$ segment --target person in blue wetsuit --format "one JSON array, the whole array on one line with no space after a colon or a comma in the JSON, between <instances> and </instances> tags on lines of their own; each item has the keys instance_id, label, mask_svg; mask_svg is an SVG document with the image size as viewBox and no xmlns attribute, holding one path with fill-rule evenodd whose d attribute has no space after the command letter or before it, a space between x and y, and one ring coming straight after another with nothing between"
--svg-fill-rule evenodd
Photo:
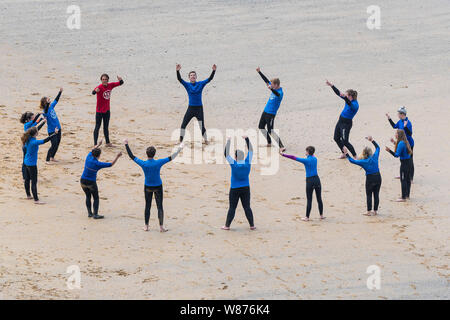
<instances>
[{"instance_id":1,"label":"person in blue wetsuit","mask_svg":"<svg viewBox=\"0 0 450 320\"><path fill-rule=\"evenodd\" d=\"M309 221L310 214L312 206L313 191L315 191L321 220L326 219L323 215L323 204L321 194L321 182L317 170L317 159L314 155L316 149L312 146L308 146L305 151L306 158L301 158L291 155L285 154L281 152L280 153L282 156L302 163L304 164L306 173L306 192L307 198L306 217L300 219L304 221Z\"/></svg>"},{"instance_id":2,"label":"person in blue wetsuit","mask_svg":"<svg viewBox=\"0 0 450 320\"><path fill-rule=\"evenodd\" d=\"M43 111L43 116L46 118L47 122L48 136L52 135L53 137L51 140L51 146L47 152L46 163L49 164L52 162L56 162L55 157L57 151L61 140L61 126L59 120L55 111L55 107L58 102L62 92L64 88L60 88L60 90L55 98L52 103L50 97L43 97L40 102L40 106ZM57 132L57 134L55 135L52 134ZM58 131L54 130L58 128Z\"/></svg>"},{"instance_id":3,"label":"person in blue wetsuit","mask_svg":"<svg viewBox=\"0 0 450 320\"><path fill-rule=\"evenodd\" d=\"M88 218L101 219L105 217L98 214L99 204L99 196L98 187L96 182L97 176L97 172L101 169L111 167L115 164L122 154L123 153L119 152L111 163L107 162L100 162L99 159L101 155L101 151L100 147L102 143L102 139L92 150L87 156L85 162L84 169L80 181L81 186L86 196L86 201L85 201L88 213ZM91 196L93 199L93 213L91 206Z\"/></svg>"},{"instance_id":4,"label":"person in blue wetsuit","mask_svg":"<svg viewBox=\"0 0 450 320\"><path fill-rule=\"evenodd\" d=\"M267 146L270 147L271 145L271 135L276 141L281 151L284 152L286 149L281 141L280 137L273 131L275 117L279 108L284 95L283 90L280 86L280 80L277 78L275 78L270 81L268 79L261 71L259 67L256 70L266 84L271 93L260 119L258 127L267 141Z\"/></svg>"},{"instance_id":5,"label":"person in blue wetsuit","mask_svg":"<svg viewBox=\"0 0 450 320\"><path fill-rule=\"evenodd\" d=\"M183 148L183 143L179 146L175 153L168 157L161 159L154 159L156 148L153 146L148 147L146 151L147 156L147 160L142 160L134 156L128 144L128 140L126 138L124 142L127 152L131 160L132 160L141 167L144 172L145 178L144 192L145 200L145 207L144 214L145 222L144 231L149 231L149 226L150 212L153 195L155 193L155 200L157 205L160 230L160 232L165 232L169 230L164 228L163 194L163 188L160 173L161 167L175 158Z\"/></svg>"},{"instance_id":6,"label":"person in blue wetsuit","mask_svg":"<svg viewBox=\"0 0 450 320\"><path fill-rule=\"evenodd\" d=\"M45 118L40 114L39 113L35 114L31 112L26 112L21 115L20 121L24 126L24 132L25 132L30 128L36 126L36 127L38 131L43 127L46 122ZM23 152L22 172L23 180L25 181L27 176L27 172L26 167L24 163L26 153L26 149L24 145L22 148ZM29 195L28 198L31 198L31 195Z\"/></svg>"},{"instance_id":7,"label":"person in blue wetsuit","mask_svg":"<svg viewBox=\"0 0 450 320\"><path fill-rule=\"evenodd\" d=\"M345 159L346 157L342 152L344 145L349 150L354 157L356 157L356 153L354 148L349 141L349 135L353 124L353 120L352 120L358 111L359 107L359 104L357 100L357 91L350 89L348 89L345 93L341 93L332 83L326 80L326 84L332 88L335 93L345 101L345 105L343 110L340 115L339 119L336 125L334 135L334 139L339 148L341 152L341 159Z\"/></svg>"},{"instance_id":8,"label":"person in blue wetsuit","mask_svg":"<svg viewBox=\"0 0 450 320\"><path fill-rule=\"evenodd\" d=\"M382 181L379 168L379 155L380 149L379 145L375 142L371 136L366 137L366 139L373 143L376 149L373 154L371 147L365 147L359 159L354 159L350 156L346 147L343 148L343 152L347 157L350 162L361 167L365 170L366 176L366 184L365 182L366 193L367 213L363 214L368 216L377 215L379 204L379 194L381 186ZM372 194L374 201L374 210L372 213Z\"/></svg>"},{"instance_id":9,"label":"person in blue wetsuit","mask_svg":"<svg viewBox=\"0 0 450 320\"><path fill-rule=\"evenodd\" d=\"M249 176L251 169L251 164L253 153L253 148L248 136L243 136L246 142L248 153L246 158L244 160L245 154L242 150L235 150L235 158L230 157L230 138L227 139L224 153L225 157L231 168L231 185L229 195L229 208L225 225L221 228L224 230L230 230L230 226L235 216L235 212L240 199L251 230L255 230L253 214L250 204L250 191Z\"/></svg>"},{"instance_id":10,"label":"person in blue wetsuit","mask_svg":"<svg viewBox=\"0 0 450 320\"><path fill-rule=\"evenodd\" d=\"M177 78L180 83L184 86L188 94L189 100L188 108L185 114L181 125L180 138L180 143L183 141L185 133L185 129L194 116L199 122L202 131L202 135L206 145L208 143L204 121L204 116L202 98L202 93L204 88L214 77L217 67L215 64L212 67L212 72L209 78L205 80L201 81L197 81L197 75L195 71L189 72L189 82L183 80L180 73L181 68L181 64L176 64L176 68Z\"/></svg>"},{"instance_id":11,"label":"person in blue wetsuit","mask_svg":"<svg viewBox=\"0 0 450 320\"><path fill-rule=\"evenodd\" d=\"M412 124L408 117L407 116L407 111L405 107L401 106L398 110L398 116L399 120L395 124L394 122L389 115L390 114L386 114L387 117L389 122L394 129L402 129L405 131L407 139L410 145L412 152L414 149L414 145L415 143L413 138L412 137L413 130L412 129ZM413 181L414 175L414 166L413 155L411 155L411 171L410 169L411 177L411 182Z\"/></svg>"},{"instance_id":12,"label":"person in blue wetsuit","mask_svg":"<svg viewBox=\"0 0 450 320\"><path fill-rule=\"evenodd\" d=\"M37 174L38 176L37 164L39 145L43 144L49 141L53 136L57 134L57 131L53 134L42 140L37 140L38 130L36 126L32 126L22 135L21 139L23 147L25 150L24 164L26 169L24 179L24 185L27 196L28 199L32 199L30 191L30 181L31 183L31 191L33 195L35 205L36 204L45 204L39 200L37 189Z\"/></svg>"},{"instance_id":13,"label":"person in blue wetsuit","mask_svg":"<svg viewBox=\"0 0 450 320\"><path fill-rule=\"evenodd\" d=\"M412 164L411 157L413 153L408 141L406 135L405 131L401 129L397 129L396 134L396 140L392 139L391 138L391 142L395 145L395 152L388 147L386 147L386 151L390 153L395 157L400 159L401 164L400 169L400 174L401 188L402 194L401 198L397 199L398 202L404 202L410 198L411 180L411 168Z\"/></svg>"}]
</instances>

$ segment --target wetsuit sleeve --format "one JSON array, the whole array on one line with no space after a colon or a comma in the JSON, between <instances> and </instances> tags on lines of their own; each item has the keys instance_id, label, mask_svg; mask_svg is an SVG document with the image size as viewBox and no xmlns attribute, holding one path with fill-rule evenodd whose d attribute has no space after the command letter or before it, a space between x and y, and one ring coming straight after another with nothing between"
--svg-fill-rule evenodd
<instances>
[{"instance_id":1,"label":"wetsuit sleeve","mask_svg":"<svg viewBox=\"0 0 450 320\"><path fill-rule=\"evenodd\" d=\"M397 157L396 154L397 153L395 153L391 150L388 151L388 152L395 157Z\"/></svg>"},{"instance_id":2,"label":"wetsuit sleeve","mask_svg":"<svg viewBox=\"0 0 450 320\"><path fill-rule=\"evenodd\" d=\"M410 121L408 119L407 126L404 126L404 130L406 134L406 135L411 136L412 134L412 125Z\"/></svg>"},{"instance_id":3,"label":"wetsuit sleeve","mask_svg":"<svg viewBox=\"0 0 450 320\"><path fill-rule=\"evenodd\" d=\"M135 157L132 152L131 149L130 149L128 144L126 144L126 146L125 144L126 150L128 154L128 155L130 158L130 159L134 161Z\"/></svg>"},{"instance_id":4,"label":"wetsuit sleeve","mask_svg":"<svg viewBox=\"0 0 450 320\"><path fill-rule=\"evenodd\" d=\"M253 147L248 137L245 140L247 145L248 151L248 153L245 161L247 162L245 163L250 163L252 161L253 153Z\"/></svg>"},{"instance_id":5,"label":"wetsuit sleeve","mask_svg":"<svg viewBox=\"0 0 450 320\"><path fill-rule=\"evenodd\" d=\"M394 123L392 119L388 118L390 119L388 119L390 124L391 124L392 128L396 129L398 127L396 123Z\"/></svg>"},{"instance_id":6,"label":"wetsuit sleeve","mask_svg":"<svg viewBox=\"0 0 450 320\"><path fill-rule=\"evenodd\" d=\"M169 161L171 161L176 158L179 153L182 149L180 148L178 148L177 151L175 151L172 155L168 157Z\"/></svg>"},{"instance_id":7,"label":"wetsuit sleeve","mask_svg":"<svg viewBox=\"0 0 450 320\"><path fill-rule=\"evenodd\" d=\"M94 88L94 90L92 91L92 95L96 95L96 93L95 89L99 88L98 87Z\"/></svg>"},{"instance_id":8,"label":"wetsuit sleeve","mask_svg":"<svg viewBox=\"0 0 450 320\"><path fill-rule=\"evenodd\" d=\"M133 161L141 167L143 167L143 166L145 162L145 161L142 160L136 157L135 158L134 156Z\"/></svg>"},{"instance_id":9,"label":"wetsuit sleeve","mask_svg":"<svg viewBox=\"0 0 450 320\"><path fill-rule=\"evenodd\" d=\"M43 121L41 121L41 123L37 125L38 132L44 125L46 123Z\"/></svg>"},{"instance_id":10,"label":"wetsuit sleeve","mask_svg":"<svg viewBox=\"0 0 450 320\"><path fill-rule=\"evenodd\" d=\"M114 88L123 84L124 82L125 81L121 80L118 82L114 82L110 83L112 88Z\"/></svg>"},{"instance_id":11,"label":"wetsuit sleeve","mask_svg":"<svg viewBox=\"0 0 450 320\"><path fill-rule=\"evenodd\" d=\"M270 84L270 82L266 76L260 71L258 72L261 77L266 84Z\"/></svg>"},{"instance_id":12,"label":"wetsuit sleeve","mask_svg":"<svg viewBox=\"0 0 450 320\"><path fill-rule=\"evenodd\" d=\"M104 168L111 167L112 165L112 163L104 162L97 162L96 165L100 168Z\"/></svg>"},{"instance_id":13,"label":"wetsuit sleeve","mask_svg":"<svg viewBox=\"0 0 450 320\"><path fill-rule=\"evenodd\" d=\"M206 83L208 83L213 80L215 74L215 70L213 70L210 76L206 81Z\"/></svg>"},{"instance_id":14,"label":"wetsuit sleeve","mask_svg":"<svg viewBox=\"0 0 450 320\"><path fill-rule=\"evenodd\" d=\"M336 95L337 95L344 100L345 100L345 101L353 110L354 106L352 105L352 101L351 101L346 97L341 97L340 95L341 93L334 85L330 88L332 88Z\"/></svg>"},{"instance_id":15,"label":"wetsuit sleeve","mask_svg":"<svg viewBox=\"0 0 450 320\"><path fill-rule=\"evenodd\" d=\"M59 91L55 99L53 100L57 102L58 102L62 92L60 91Z\"/></svg>"},{"instance_id":16,"label":"wetsuit sleeve","mask_svg":"<svg viewBox=\"0 0 450 320\"><path fill-rule=\"evenodd\" d=\"M186 80L185 82L182 78L179 70L177 70L177 78L180 83L184 86L186 85Z\"/></svg>"},{"instance_id":17,"label":"wetsuit sleeve","mask_svg":"<svg viewBox=\"0 0 450 320\"><path fill-rule=\"evenodd\" d=\"M224 154L225 157L229 163L229 164L233 164L234 162L234 161L230 155L229 152L230 154L230 140L228 140L225 147Z\"/></svg>"},{"instance_id":18,"label":"wetsuit sleeve","mask_svg":"<svg viewBox=\"0 0 450 320\"><path fill-rule=\"evenodd\" d=\"M358 160L354 159L348 154L346 156L349 161L350 162L356 165L361 166L362 166L362 162L363 162L362 160Z\"/></svg>"},{"instance_id":19,"label":"wetsuit sleeve","mask_svg":"<svg viewBox=\"0 0 450 320\"><path fill-rule=\"evenodd\" d=\"M167 163L171 161L171 157L166 157L168 158L159 159L158 161L160 165L161 166L162 166Z\"/></svg>"},{"instance_id":20,"label":"wetsuit sleeve","mask_svg":"<svg viewBox=\"0 0 450 320\"><path fill-rule=\"evenodd\" d=\"M377 159L379 158L380 148L376 141L372 140L372 142L376 149L374 155L376 158Z\"/></svg>"},{"instance_id":21,"label":"wetsuit sleeve","mask_svg":"<svg viewBox=\"0 0 450 320\"><path fill-rule=\"evenodd\" d=\"M274 93L278 98L280 95L280 93L276 90L271 88L270 90L273 92L271 93Z\"/></svg>"}]
</instances>

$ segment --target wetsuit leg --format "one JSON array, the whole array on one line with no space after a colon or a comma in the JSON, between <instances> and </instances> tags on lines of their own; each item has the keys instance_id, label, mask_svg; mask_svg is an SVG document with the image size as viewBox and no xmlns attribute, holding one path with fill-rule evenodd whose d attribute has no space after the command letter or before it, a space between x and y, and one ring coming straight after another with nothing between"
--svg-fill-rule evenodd
<instances>
[{"instance_id":1,"label":"wetsuit leg","mask_svg":"<svg viewBox=\"0 0 450 320\"><path fill-rule=\"evenodd\" d=\"M59 131L58 134L54 135L50 140L51 144L51 146L47 152L46 161L50 161L51 158L54 158L58 149L61 139L61 131ZM54 134L54 132L50 132L52 133L49 133L49 136Z\"/></svg>"},{"instance_id":2,"label":"wetsuit leg","mask_svg":"<svg viewBox=\"0 0 450 320\"><path fill-rule=\"evenodd\" d=\"M94 145L97 145L99 132L103 117L102 118L102 113L96 112L96 122L94 130Z\"/></svg>"},{"instance_id":3,"label":"wetsuit leg","mask_svg":"<svg viewBox=\"0 0 450 320\"><path fill-rule=\"evenodd\" d=\"M163 200L163 189L162 185L157 187L154 190L155 196L155 200L157 205L158 213L158 217L160 226L163 226L164 220Z\"/></svg>"},{"instance_id":4,"label":"wetsuit leg","mask_svg":"<svg viewBox=\"0 0 450 320\"><path fill-rule=\"evenodd\" d=\"M37 166L26 166L29 177L29 178L31 181L31 191L33 195L34 200L37 201L39 200L37 190L37 177L38 173Z\"/></svg>"},{"instance_id":5,"label":"wetsuit leg","mask_svg":"<svg viewBox=\"0 0 450 320\"><path fill-rule=\"evenodd\" d=\"M268 144L271 144L271 138L267 130L266 131L266 126L268 126L267 120L268 120L266 115L268 114L264 112L263 112L260 119L258 127L260 130L262 134L266 139Z\"/></svg>"},{"instance_id":6,"label":"wetsuit leg","mask_svg":"<svg viewBox=\"0 0 450 320\"><path fill-rule=\"evenodd\" d=\"M103 128L105 140L108 145L110 143L109 134L109 128L110 114L110 110L107 111L107 112L103 114Z\"/></svg>"},{"instance_id":7,"label":"wetsuit leg","mask_svg":"<svg viewBox=\"0 0 450 320\"><path fill-rule=\"evenodd\" d=\"M366 178L366 182L365 186L366 190L366 196L367 210L368 212L372 210L372 196L374 189L374 183L370 175L367 175Z\"/></svg>"},{"instance_id":8,"label":"wetsuit leg","mask_svg":"<svg viewBox=\"0 0 450 320\"><path fill-rule=\"evenodd\" d=\"M379 194L381 186L382 181L380 173L379 175L378 173L377 182L373 189L374 199L374 211L378 211L379 203Z\"/></svg>"},{"instance_id":9,"label":"wetsuit leg","mask_svg":"<svg viewBox=\"0 0 450 320\"><path fill-rule=\"evenodd\" d=\"M195 109L197 109L194 116L195 116L199 123L200 128L202 132L202 135L205 140L207 140L205 124L204 123L204 117L203 106L199 106L201 107L195 107Z\"/></svg>"},{"instance_id":10,"label":"wetsuit leg","mask_svg":"<svg viewBox=\"0 0 450 320\"><path fill-rule=\"evenodd\" d=\"M410 180L412 181L414 178L414 162L413 160L414 152L411 156L411 167L410 172L411 172L410 176L411 176ZM412 152L414 148L414 147L413 145L411 148Z\"/></svg>"},{"instance_id":11,"label":"wetsuit leg","mask_svg":"<svg viewBox=\"0 0 450 320\"><path fill-rule=\"evenodd\" d=\"M86 196L85 202L86 206L89 216L93 215L92 214L91 203L91 197L92 195L89 186L84 184L83 182L87 181L83 179L80 182L82 188Z\"/></svg>"},{"instance_id":12,"label":"wetsuit leg","mask_svg":"<svg viewBox=\"0 0 450 320\"><path fill-rule=\"evenodd\" d=\"M191 120L195 115L195 110L193 110L193 107L189 106L185 114L181 125L180 136L180 142L182 142L184 138L185 132L185 130L187 126Z\"/></svg>"},{"instance_id":13,"label":"wetsuit leg","mask_svg":"<svg viewBox=\"0 0 450 320\"><path fill-rule=\"evenodd\" d=\"M350 129L351 131L352 125L352 121L350 120L346 120L344 123L343 121L340 127L341 129L341 134L342 144L347 147L347 148L351 153L354 156L352 157L356 157L356 153L354 148L349 141Z\"/></svg>"},{"instance_id":14,"label":"wetsuit leg","mask_svg":"<svg viewBox=\"0 0 450 320\"><path fill-rule=\"evenodd\" d=\"M24 185L27 196L28 197L32 196L31 195L30 186L31 181L31 177L27 168L23 163L23 169L25 172L23 173L24 177Z\"/></svg>"},{"instance_id":15,"label":"wetsuit leg","mask_svg":"<svg viewBox=\"0 0 450 320\"><path fill-rule=\"evenodd\" d=\"M402 191L402 199L405 199L409 197L410 193L411 182L410 178L411 164L411 159L404 159L406 160L401 160L400 172L400 176Z\"/></svg>"},{"instance_id":16,"label":"wetsuit leg","mask_svg":"<svg viewBox=\"0 0 450 320\"><path fill-rule=\"evenodd\" d=\"M226 220L226 224L225 225L226 227L230 227L231 223L233 220L235 216L235 213L239 199L239 190L238 192L237 188L230 188L229 197L229 208Z\"/></svg>"},{"instance_id":17,"label":"wetsuit leg","mask_svg":"<svg viewBox=\"0 0 450 320\"><path fill-rule=\"evenodd\" d=\"M281 140L274 130L273 132L275 115L268 114L267 119L267 121L268 135L275 139L279 146L279 148L283 148L284 146L281 141Z\"/></svg>"},{"instance_id":18,"label":"wetsuit leg","mask_svg":"<svg viewBox=\"0 0 450 320\"><path fill-rule=\"evenodd\" d=\"M318 204L319 211L320 215L323 215L323 204L321 194L321 182L319 177L317 177L316 182L314 186L315 194L316 192L316 197Z\"/></svg>"},{"instance_id":19,"label":"wetsuit leg","mask_svg":"<svg viewBox=\"0 0 450 320\"><path fill-rule=\"evenodd\" d=\"M22 172L23 180L25 181L27 176L27 172L26 167L24 163L25 156L26 154L26 150L25 146L22 147L23 153L23 157L22 168ZM28 196L28 193L27 194Z\"/></svg>"},{"instance_id":20,"label":"wetsuit leg","mask_svg":"<svg viewBox=\"0 0 450 320\"><path fill-rule=\"evenodd\" d=\"M338 146L339 149L342 153L343 145L341 137L341 134L340 121L338 121L335 127L334 136L334 140Z\"/></svg>"},{"instance_id":21,"label":"wetsuit leg","mask_svg":"<svg viewBox=\"0 0 450 320\"><path fill-rule=\"evenodd\" d=\"M243 190L241 190L239 196L247 219L251 228L254 226L254 222L252 210L250 206L250 187L245 187L243 188L239 188Z\"/></svg>"},{"instance_id":22,"label":"wetsuit leg","mask_svg":"<svg viewBox=\"0 0 450 320\"><path fill-rule=\"evenodd\" d=\"M314 184L312 178L314 177L309 177L307 178L306 179L306 192L307 200L306 217L308 217L309 218L312 206L312 199L314 188Z\"/></svg>"},{"instance_id":23,"label":"wetsuit leg","mask_svg":"<svg viewBox=\"0 0 450 320\"><path fill-rule=\"evenodd\" d=\"M144 210L145 224L147 225L149 224L150 214L151 207L153 195L153 190L151 187L145 186L144 185L145 201L145 212Z\"/></svg>"}]
</instances>

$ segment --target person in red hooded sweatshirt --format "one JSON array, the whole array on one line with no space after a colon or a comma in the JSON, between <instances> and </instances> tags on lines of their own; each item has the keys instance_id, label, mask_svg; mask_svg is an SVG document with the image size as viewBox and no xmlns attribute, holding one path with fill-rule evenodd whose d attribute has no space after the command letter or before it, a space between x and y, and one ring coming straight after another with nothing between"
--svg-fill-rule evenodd
<instances>
[{"instance_id":1,"label":"person in red hooded sweatshirt","mask_svg":"<svg viewBox=\"0 0 450 320\"><path fill-rule=\"evenodd\" d=\"M109 83L109 76L106 74L102 74L100 78L102 83L95 88L92 92L93 95L97 95L96 118L96 123L94 131L94 145L97 145L97 143L100 127L103 119L103 129L106 142L106 146L112 146L109 139L109 131L110 109L110 98L112 89L125 83L121 77L117 76L118 82L113 82Z\"/></svg>"}]
</instances>

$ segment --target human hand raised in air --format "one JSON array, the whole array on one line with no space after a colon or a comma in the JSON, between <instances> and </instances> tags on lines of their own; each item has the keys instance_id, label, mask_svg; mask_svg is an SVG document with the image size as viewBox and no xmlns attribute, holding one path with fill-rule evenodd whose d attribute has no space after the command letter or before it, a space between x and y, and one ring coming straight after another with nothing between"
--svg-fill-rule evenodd
<instances>
[{"instance_id":1,"label":"human hand raised in air","mask_svg":"<svg viewBox=\"0 0 450 320\"><path fill-rule=\"evenodd\" d=\"M333 83L332 83L326 79L326 85L330 86L331 88L333 85Z\"/></svg>"},{"instance_id":2,"label":"human hand raised in air","mask_svg":"<svg viewBox=\"0 0 450 320\"><path fill-rule=\"evenodd\" d=\"M390 115L387 113L385 114L388 119L391 119Z\"/></svg>"},{"instance_id":3,"label":"human hand raised in air","mask_svg":"<svg viewBox=\"0 0 450 320\"><path fill-rule=\"evenodd\" d=\"M176 66L176 71L180 71L181 69L181 65L177 63Z\"/></svg>"},{"instance_id":4,"label":"human hand raised in air","mask_svg":"<svg viewBox=\"0 0 450 320\"><path fill-rule=\"evenodd\" d=\"M119 82L123 80L122 77L121 77L117 75L117 79Z\"/></svg>"},{"instance_id":5,"label":"human hand raised in air","mask_svg":"<svg viewBox=\"0 0 450 320\"><path fill-rule=\"evenodd\" d=\"M97 93L101 90L97 87L97 89L96 87L94 91Z\"/></svg>"},{"instance_id":6,"label":"human hand raised in air","mask_svg":"<svg viewBox=\"0 0 450 320\"><path fill-rule=\"evenodd\" d=\"M370 136L365 137L368 141L372 142L373 141L373 137L369 135Z\"/></svg>"},{"instance_id":7,"label":"human hand raised in air","mask_svg":"<svg viewBox=\"0 0 450 320\"><path fill-rule=\"evenodd\" d=\"M257 73L258 71L258 74L261 70L259 66L256 68Z\"/></svg>"},{"instance_id":8,"label":"human hand raised in air","mask_svg":"<svg viewBox=\"0 0 450 320\"><path fill-rule=\"evenodd\" d=\"M212 69L214 71L216 71L217 67L216 64L213 64Z\"/></svg>"},{"instance_id":9,"label":"human hand raised in air","mask_svg":"<svg viewBox=\"0 0 450 320\"><path fill-rule=\"evenodd\" d=\"M386 146L385 149L386 151L390 152L392 150L390 148Z\"/></svg>"},{"instance_id":10,"label":"human hand raised in air","mask_svg":"<svg viewBox=\"0 0 450 320\"><path fill-rule=\"evenodd\" d=\"M395 144L396 143L394 139L392 137L390 140L391 143Z\"/></svg>"},{"instance_id":11,"label":"human hand raised in air","mask_svg":"<svg viewBox=\"0 0 450 320\"><path fill-rule=\"evenodd\" d=\"M62 92L63 92L63 88L61 87L59 91Z\"/></svg>"},{"instance_id":12,"label":"human hand raised in air","mask_svg":"<svg viewBox=\"0 0 450 320\"><path fill-rule=\"evenodd\" d=\"M128 143L128 139L124 139L123 141L126 146Z\"/></svg>"}]
</instances>

